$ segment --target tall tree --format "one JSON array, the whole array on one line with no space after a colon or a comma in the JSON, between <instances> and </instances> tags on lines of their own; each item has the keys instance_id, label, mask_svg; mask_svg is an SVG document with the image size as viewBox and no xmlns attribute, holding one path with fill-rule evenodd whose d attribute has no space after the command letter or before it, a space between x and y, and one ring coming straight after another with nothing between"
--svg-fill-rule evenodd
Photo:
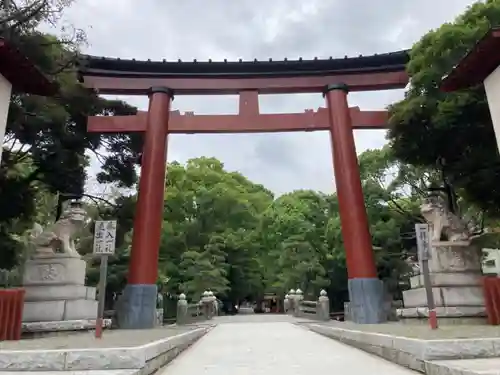
<instances>
[{"instance_id":1,"label":"tall tree","mask_svg":"<svg viewBox=\"0 0 500 375\"><path fill-rule=\"evenodd\" d=\"M165 274L169 276L167 290L173 293L183 290L193 293L200 293L200 288L211 288L214 292L231 300L249 294L260 293L261 281L259 258L261 247L254 242L260 214L272 202L272 194L261 185L254 184L239 173L226 171L222 163L214 158L190 159L185 166L175 162L169 164L167 176L164 221L160 259Z\"/></svg>"},{"instance_id":2,"label":"tall tree","mask_svg":"<svg viewBox=\"0 0 500 375\"><path fill-rule=\"evenodd\" d=\"M312 296L317 295L321 289L329 285L329 281L327 277L327 272L324 266L327 250L325 239L325 228L331 214L327 203L326 196L312 191L296 191L279 197L265 213L261 224L263 240L269 252L267 262L267 283L270 290L282 293L291 288L295 289L300 287L306 295Z\"/></svg>"},{"instance_id":3,"label":"tall tree","mask_svg":"<svg viewBox=\"0 0 500 375\"><path fill-rule=\"evenodd\" d=\"M47 75L59 85L58 94L53 98L45 98L19 93L13 93L10 106L0 171L0 200L3 210L0 220L0 245L5 250L6 262L1 266L10 267L15 263L17 243L11 235L30 226L36 214L35 206L38 192L43 190L53 194L61 193L79 195L83 194L89 152L102 162L102 168L97 177L100 182L115 182L120 186L132 187L137 179L135 167L139 163L142 140L140 135L110 134L106 135L86 133L87 115L135 114L137 109L120 101L103 99L84 87L78 82L75 64L80 38L78 33L71 38L59 38L36 31L42 22L53 22L65 5L72 2L57 0L11 2L7 12L3 11L2 35L7 38L26 55Z\"/></svg>"},{"instance_id":4,"label":"tall tree","mask_svg":"<svg viewBox=\"0 0 500 375\"><path fill-rule=\"evenodd\" d=\"M439 86L441 79L487 31L492 26L500 24L500 2L493 0L475 3L451 23L447 23L423 36L412 48L407 69L410 76L410 87L403 100L391 106L390 130L388 137L396 156L407 163L428 168L442 167L449 181L456 186L463 197L498 217L500 213L500 190L497 183L500 173L500 160L483 87L478 87L453 93L444 93L440 91Z\"/></svg>"}]
</instances>

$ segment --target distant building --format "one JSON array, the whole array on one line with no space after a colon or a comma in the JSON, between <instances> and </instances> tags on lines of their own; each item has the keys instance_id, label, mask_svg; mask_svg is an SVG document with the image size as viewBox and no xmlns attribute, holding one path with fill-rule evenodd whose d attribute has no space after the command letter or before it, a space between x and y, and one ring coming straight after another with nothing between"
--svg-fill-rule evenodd
<instances>
[{"instance_id":1,"label":"distant building","mask_svg":"<svg viewBox=\"0 0 500 375\"><path fill-rule=\"evenodd\" d=\"M488 275L495 275L500 276L500 249L483 248L482 268L483 274Z\"/></svg>"}]
</instances>

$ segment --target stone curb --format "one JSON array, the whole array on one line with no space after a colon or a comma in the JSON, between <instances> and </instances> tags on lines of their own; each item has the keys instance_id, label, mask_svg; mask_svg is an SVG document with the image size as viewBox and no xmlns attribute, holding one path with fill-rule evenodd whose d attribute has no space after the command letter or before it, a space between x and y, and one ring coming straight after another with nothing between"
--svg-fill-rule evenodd
<instances>
[{"instance_id":1,"label":"stone curb","mask_svg":"<svg viewBox=\"0 0 500 375\"><path fill-rule=\"evenodd\" d=\"M489 360L479 359L477 360L470 360L432 361L426 362L426 374L433 375L496 375L500 374L500 371L497 360L493 363L489 361L495 361L491 359ZM483 366L477 366L460 363L470 361L487 361L481 365Z\"/></svg>"},{"instance_id":2,"label":"stone curb","mask_svg":"<svg viewBox=\"0 0 500 375\"><path fill-rule=\"evenodd\" d=\"M59 321L37 322L22 322L22 333L46 333L55 332L59 333L62 331L72 331L91 330L95 329L96 323L95 319L90 319L86 320L77 320ZM112 323L111 319L103 319L103 328L110 328Z\"/></svg>"},{"instance_id":3,"label":"stone curb","mask_svg":"<svg viewBox=\"0 0 500 375\"><path fill-rule=\"evenodd\" d=\"M198 328L191 331L135 347L129 347L85 349L39 350L0 350L0 373L4 371L27 371L31 372L40 371L59 371L124 370L136 369L138 375L146 375L150 374L173 359L180 353L208 332L214 326Z\"/></svg>"},{"instance_id":4,"label":"stone curb","mask_svg":"<svg viewBox=\"0 0 500 375\"><path fill-rule=\"evenodd\" d=\"M424 340L370 332L359 331L333 327L329 327L316 324L309 324L305 326L312 331L382 357L392 362L426 374L444 374L444 372L434 372L434 368L443 366L428 361L500 357L500 338L457 339L443 340Z\"/></svg>"}]
</instances>

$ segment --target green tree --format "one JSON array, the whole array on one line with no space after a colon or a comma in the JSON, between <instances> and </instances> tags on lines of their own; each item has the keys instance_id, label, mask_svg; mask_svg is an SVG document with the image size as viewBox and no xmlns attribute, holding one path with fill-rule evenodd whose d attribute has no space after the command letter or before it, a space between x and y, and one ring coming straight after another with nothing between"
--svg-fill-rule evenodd
<instances>
[{"instance_id":1,"label":"green tree","mask_svg":"<svg viewBox=\"0 0 500 375\"><path fill-rule=\"evenodd\" d=\"M15 258L18 246L12 235L30 226L37 215L37 202L41 190L53 195L59 193L82 194L86 176L85 169L88 164L87 154L90 150L103 164L102 169L98 176L99 182L115 182L120 186L130 187L135 184L137 177L134 166L138 163L142 141L141 135L107 135L88 133L86 129L87 116L94 115L135 114L136 109L122 102L103 99L85 88L78 82L73 63L74 51L54 37L32 31L28 33L16 35L19 47L45 72L57 72L48 76L59 84L59 92L55 98L45 98L19 93L12 94L3 151L2 164L0 168L0 204L3 208L0 218L0 245L4 250L4 261L0 260L3 267L11 267Z\"/></svg>"},{"instance_id":2,"label":"green tree","mask_svg":"<svg viewBox=\"0 0 500 375\"><path fill-rule=\"evenodd\" d=\"M222 163L215 158L198 158L190 160L184 165L175 162L168 165L165 202L164 221L160 251L160 260L162 273L168 276L166 291L175 294L182 290L194 293L209 288L220 296L235 301L248 295L262 293L261 270L259 259L262 249L259 243L255 242L260 215L272 202L272 194L261 185L254 184L239 173L226 171Z\"/></svg>"},{"instance_id":3,"label":"green tree","mask_svg":"<svg viewBox=\"0 0 500 375\"><path fill-rule=\"evenodd\" d=\"M395 154L400 160L420 167L435 168L438 161L445 164L444 169L451 183L455 185L462 197L495 215L500 214L500 191L497 182L500 171L498 152L484 90L482 86L453 93L444 93L439 88L440 81L464 55L486 32L490 27L500 23L500 2L493 0L475 3L451 23L447 23L423 36L412 48L407 69L410 79L410 87L403 100L390 107L390 129L388 137Z\"/></svg>"},{"instance_id":4,"label":"green tree","mask_svg":"<svg viewBox=\"0 0 500 375\"><path fill-rule=\"evenodd\" d=\"M275 200L272 206L264 213L261 226L263 241L269 253L265 262L267 270L267 288L280 294L292 288L295 289L299 287L309 296L319 295L319 290L329 285L329 280L326 276L327 272L324 267L324 262L326 255L325 230L330 214L325 196L312 191L296 191L284 195Z\"/></svg>"}]
</instances>

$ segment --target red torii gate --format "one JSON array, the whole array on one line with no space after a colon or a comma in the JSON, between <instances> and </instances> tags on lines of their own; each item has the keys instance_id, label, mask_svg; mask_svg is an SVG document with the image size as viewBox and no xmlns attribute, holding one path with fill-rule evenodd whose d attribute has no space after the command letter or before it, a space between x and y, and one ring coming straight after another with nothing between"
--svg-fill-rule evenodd
<instances>
[{"instance_id":1,"label":"red torii gate","mask_svg":"<svg viewBox=\"0 0 500 375\"><path fill-rule=\"evenodd\" d=\"M105 94L149 95L149 110L133 116L89 117L88 130L92 132L145 132L145 138L127 286L124 291L123 310L120 315L120 324L126 328L148 328L154 325L159 243L162 219L167 145L167 136L171 133L226 133L330 130L331 136L333 162L349 279L349 290L353 319L360 323L376 323L384 320L382 309L383 288L377 274L361 184L353 134L353 129L384 129L387 123L387 111L361 111L358 107L348 108L347 92L404 88L409 80L404 68L408 58L406 51L387 54L344 59L250 62L158 62L114 59L86 56L81 60L80 75L85 85ZM169 110L174 94L239 94L239 113L235 115L197 115ZM296 93L300 92L323 92L328 108L288 114L259 114L258 95L270 93Z\"/></svg>"}]
</instances>

